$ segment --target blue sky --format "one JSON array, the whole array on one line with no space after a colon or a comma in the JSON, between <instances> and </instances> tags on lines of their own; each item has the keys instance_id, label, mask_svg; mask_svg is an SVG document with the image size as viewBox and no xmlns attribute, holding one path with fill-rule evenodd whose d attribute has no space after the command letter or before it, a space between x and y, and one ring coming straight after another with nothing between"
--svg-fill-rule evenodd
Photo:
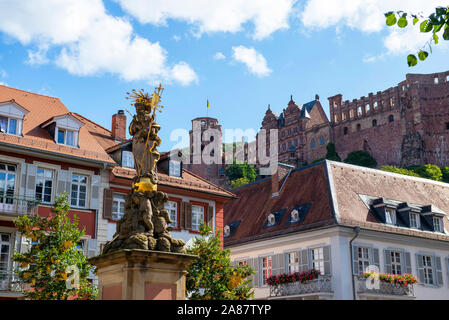
<instances>
[{"instance_id":1,"label":"blue sky","mask_svg":"<svg viewBox=\"0 0 449 320\"><path fill-rule=\"evenodd\" d=\"M350 100L394 86L405 78L405 73L431 73L449 70L448 47L445 41L434 47L433 54L425 61L412 68L407 67L406 56L426 42L428 35L419 35L415 26L403 30L385 27L383 13L392 10L404 9L410 12L422 12L427 15L443 1L411 1L305 0L257 0L208 1L202 0L119 0L113 1L89 0L40 0L26 1L0 0L0 83L25 90L58 97L71 111L80 113L110 130L111 116L119 109L133 110L125 98L127 90L142 88L150 92L159 80L165 88L163 96L164 111L159 116L163 151L170 149L175 143L170 140L170 133L177 128L190 129L192 118L206 115L206 100L210 100L209 116L218 118L224 128L259 129L268 104L278 113L287 106L291 93L298 104L313 100L317 93L327 113L328 107L327 97L340 93Z\"/></svg>"}]
</instances>

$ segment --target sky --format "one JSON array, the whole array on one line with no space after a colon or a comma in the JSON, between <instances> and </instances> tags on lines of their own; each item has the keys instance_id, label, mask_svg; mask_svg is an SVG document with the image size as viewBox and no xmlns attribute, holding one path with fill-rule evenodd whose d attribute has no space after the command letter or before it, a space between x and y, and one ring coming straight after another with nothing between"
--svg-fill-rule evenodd
<instances>
[{"instance_id":1,"label":"sky","mask_svg":"<svg viewBox=\"0 0 449 320\"><path fill-rule=\"evenodd\" d=\"M439 5L448 5L447 1L421 0L213 0L0 0L0 84L59 98L73 112L79 113L110 130L112 115L122 108L135 113L126 98L126 92L136 88L151 92L160 82L165 89L162 96L163 111L156 119L161 126L162 152L181 145L179 140L171 141L175 129L190 130L192 119L203 116L216 117L224 129L258 130L269 103L273 112L282 112L292 96L297 105L309 102L318 94L324 109L328 113L328 97L341 93L344 100L351 100L395 86L409 73L431 73L449 70L449 41L441 40L427 60L412 68L407 66L406 55L414 53L428 41L430 34L419 34L418 27L411 25L404 29L386 26L384 12L400 10L427 16ZM208 99L211 108L205 108Z\"/></svg>"}]
</instances>

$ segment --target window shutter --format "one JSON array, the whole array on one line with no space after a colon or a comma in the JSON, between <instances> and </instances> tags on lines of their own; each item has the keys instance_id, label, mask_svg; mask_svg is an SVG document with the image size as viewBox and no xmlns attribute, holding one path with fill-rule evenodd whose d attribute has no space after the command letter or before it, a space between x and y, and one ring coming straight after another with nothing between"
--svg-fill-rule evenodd
<instances>
[{"instance_id":1,"label":"window shutter","mask_svg":"<svg viewBox=\"0 0 449 320\"><path fill-rule=\"evenodd\" d=\"M416 261L418 276L418 281L422 283L424 282L424 275L423 260L423 256L419 254L416 254Z\"/></svg>"},{"instance_id":2,"label":"window shutter","mask_svg":"<svg viewBox=\"0 0 449 320\"><path fill-rule=\"evenodd\" d=\"M97 239L88 239L87 244L87 255L89 258L98 255L96 254L97 250Z\"/></svg>"},{"instance_id":3,"label":"window shutter","mask_svg":"<svg viewBox=\"0 0 449 320\"><path fill-rule=\"evenodd\" d=\"M324 272L326 275L331 274L331 268L330 251L330 246L324 246L323 249L324 267Z\"/></svg>"},{"instance_id":4,"label":"window shutter","mask_svg":"<svg viewBox=\"0 0 449 320\"><path fill-rule=\"evenodd\" d=\"M448 280L449 278L449 257L446 257L445 260L446 264L447 278ZM448 283L449 285L449 280Z\"/></svg>"},{"instance_id":5,"label":"window shutter","mask_svg":"<svg viewBox=\"0 0 449 320\"><path fill-rule=\"evenodd\" d=\"M404 252L405 268L405 273L411 274L412 273L411 260L411 254L408 252Z\"/></svg>"},{"instance_id":6,"label":"window shutter","mask_svg":"<svg viewBox=\"0 0 449 320\"><path fill-rule=\"evenodd\" d=\"M305 271L309 270L308 253L308 249L304 249L299 251L299 271Z\"/></svg>"},{"instance_id":7,"label":"window shutter","mask_svg":"<svg viewBox=\"0 0 449 320\"><path fill-rule=\"evenodd\" d=\"M184 202L184 226L186 230L191 230L192 228L192 204L188 202Z\"/></svg>"},{"instance_id":8,"label":"window shutter","mask_svg":"<svg viewBox=\"0 0 449 320\"><path fill-rule=\"evenodd\" d=\"M35 198L36 180L37 170L37 166L33 164L27 164L27 182L26 191L25 193L27 198Z\"/></svg>"},{"instance_id":9,"label":"window shutter","mask_svg":"<svg viewBox=\"0 0 449 320\"><path fill-rule=\"evenodd\" d=\"M67 170L58 170L57 174L56 191L57 195L62 194L67 191L69 198L69 202L70 200L70 179L71 181L70 172Z\"/></svg>"},{"instance_id":10,"label":"window shutter","mask_svg":"<svg viewBox=\"0 0 449 320\"><path fill-rule=\"evenodd\" d=\"M272 275L278 275L284 273L285 273L284 256L283 252L282 254L277 254L273 256L272 257Z\"/></svg>"},{"instance_id":11,"label":"window shutter","mask_svg":"<svg viewBox=\"0 0 449 320\"><path fill-rule=\"evenodd\" d=\"M101 183L101 175L93 175L91 181L92 181L91 188L90 208L98 210L99 206L99 198Z\"/></svg>"},{"instance_id":12,"label":"window shutter","mask_svg":"<svg viewBox=\"0 0 449 320\"><path fill-rule=\"evenodd\" d=\"M27 175L26 172L26 168L27 164L25 163L24 162L21 166L21 179L19 191L19 195L22 196L26 196L26 179Z\"/></svg>"},{"instance_id":13,"label":"window shutter","mask_svg":"<svg viewBox=\"0 0 449 320\"><path fill-rule=\"evenodd\" d=\"M112 215L113 199L113 191L109 189L104 189L103 200L103 218L106 219L112 219Z\"/></svg>"},{"instance_id":14,"label":"window shutter","mask_svg":"<svg viewBox=\"0 0 449 320\"><path fill-rule=\"evenodd\" d=\"M207 225L212 228L213 228L214 208L212 206L208 206L207 215Z\"/></svg>"},{"instance_id":15,"label":"window shutter","mask_svg":"<svg viewBox=\"0 0 449 320\"><path fill-rule=\"evenodd\" d=\"M392 273L391 260L391 250L385 249L384 248L385 265L385 273Z\"/></svg>"},{"instance_id":16,"label":"window shutter","mask_svg":"<svg viewBox=\"0 0 449 320\"><path fill-rule=\"evenodd\" d=\"M377 268L380 273L380 266L379 249L377 248L372 248L372 253L373 259L372 257L373 265L377 267Z\"/></svg>"},{"instance_id":17,"label":"window shutter","mask_svg":"<svg viewBox=\"0 0 449 320\"><path fill-rule=\"evenodd\" d=\"M251 285L254 287L258 287L259 285L259 259L257 258L250 258L248 261L248 265L256 272L250 276L249 279L251 281Z\"/></svg>"},{"instance_id":18,"label":"window shutter","mask_svg":"<svg viewBox=\"0 0 449 320\"><path fill-rule=\"evenodd\" d=\"M180 217L179 226L181 229L185 229L185 202L182 202L181 204L180 213Z\"/></svg>"},{"instance_id":19,"label":"window shutter","mask_svg":"<svg viewBox=\"0 0 449 320\"><path fill-rule=\"evenodd\" d=\"M352 247L353 253L353 274L355 275L359 275L358 255L358 246L353 245L353 249Z\"/></svg>"},{"instance_id":20,"label":"window shutter","mask_svg":"<svg viewBox=\"0 0 449 320\"><path fill-rule=\"evenodd\" d=\"M434 256L435 263L436 277L437 283L434 283L438 286L442 286L443 284L442 267L441 262L441 258L438 256Z\"/></svg>"}]
</instances>

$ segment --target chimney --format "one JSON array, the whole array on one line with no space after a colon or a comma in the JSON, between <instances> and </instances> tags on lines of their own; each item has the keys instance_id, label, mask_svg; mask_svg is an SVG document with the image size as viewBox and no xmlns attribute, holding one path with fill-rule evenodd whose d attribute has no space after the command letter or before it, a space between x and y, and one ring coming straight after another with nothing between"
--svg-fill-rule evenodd
<instances>
[{"instance_id":1,"label":"chimney","mask_svg":"<svg viewBox=\"0 0 449 320\"><path fill-rule=\"evenodd\" d=\"M272 197L275 197L279 195L279 176L278 169L277 167L275 172L272 172L271 179L271 185L272 193Z\"/></svg>"},{"instance_id":2,"label":"chimney","mask_svg":"<svg viewBox=\"0 0 449 320\"><path fill-rule=\"evenodd\" d=\"M126 140L126 116L124 112L124 110L118 110L117 114L112 115L112 135L115 139L120 140Z\"/></svg>"}]
</instances>

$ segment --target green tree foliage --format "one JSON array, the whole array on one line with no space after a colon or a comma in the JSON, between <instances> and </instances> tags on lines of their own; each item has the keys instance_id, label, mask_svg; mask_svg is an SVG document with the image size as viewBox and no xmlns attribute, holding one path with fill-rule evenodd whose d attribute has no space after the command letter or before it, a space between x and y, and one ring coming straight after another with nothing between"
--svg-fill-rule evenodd
<instances>
[{"instance_id":1,"label":"green tree foliage","mask_svg":"<svg viewBox=\"0 0 449 320\"><path fill-rule=\"evenodd\" d=\"M441 181L443 177L442 171L441 170L438 166L430 164L427 164L423 166L412 166L406 167L406 169L411 170L416 173L421 177L434 180L437 181Z\"/></svg>"},{"instance_id":2,"label":"green tree foliage","mask_svg":"<svg viewBox=\"0 0 449 320\"><path fill-rule=\"evenodd\" d=\"M449 166L443 166L445 167L441 167L442 177L442 181L449 183Z\"/></svg>"},{"instance_id":3,"label":"green tree foliage","mask_svg":"<svg viewBox=\"0 0 449 320\"><path fill-rule=\"evenodd\" d=\"M85 231L78 228L78 217L74 217L72 222L68 216L69 205L66 194L57 197L54 206L53 211L49 217L30 216L26 215L20 217L15 220L15 224L23 236L34 242L29 252L21 253L15 252L13 258L15 262L19 263L21 268L17 272L17 276L26 284L32 289L23 292L27 299L38 300L96 299L96 291L88 281L87 277L92 267L88 264L86 256L75 247L80 240Z\"/></svg>"},{"instance_id":4,"label":"green tree foliage","mask_svg":"<svg viewBox=\"0 0 449 320\"><path fill-rule=\"evenodd\" d=\"M374 168L377 166L377 162L369 153L362 150L358 150L350 153L348 155L344 161L346 163L362 166L367 167Z\"/></svg>"},{"instance_id":5,"label":"green tree foliage","mask_svg":"<svg viewBox=\"0 0 449 320\"><path fill-rule=\"evenodd\" d=\"M416 173L414 171L402 168L399 168L395 166L390 166L386 165L381 167L381 170L389 172L391 172L405 175L418 177L420 176Z\"/></svg>"},{"instance_id":6,"label":"green tree foliage","mask_svg":"<svg viewBox=\"0 0 449 320\"><path fill-rule=\"evenodd\" d=\"M231 188L233 189L243 185L249 184L250 182L248 178L244 177L243 178L239 178L235 180L231 181Z\"/></svg>"},{"instance_id":7,"label":"green tree foliage","mask_svg":"<svg viewBox=\"0 0 449 320\"><path fill-rule=\"evenodd\" d=\"M231 265L230 256L230 250L221 248L219 233L212 233L210 227L202 224L200 228L200 235L203 236L194 238L193 246L187 250L189 254L198 255L198 259L189 267L186 279L186 290L191 300L247 300L254 297L254 293L247 277L255 272L249 267L237 265L235 267Z\"/></svg>"},{"instance_id":8,"label":"green tree foliage","mask_svg":"<svg viewBox=\"0 0 449 320\"><path fill-rule=\"evenodd\" d=\"M427 46L432 54L432 43L437 45L441 36L445 40L449 40L449 6L446 7L437 7L434 12L426 18L421 15L413 14L409 14L402 11L393 12L393 11L385 13L386 23L389 26L393 26L397 24L400 28L404 28L409 25L408 18L415 26L419 21L419 31L423 33L429 33L429 39L416 54L409 54L407 57L407 62L410 67L414 66L418 63L418 59L424 61L430 53L425 50Z\"/></svg>"},{"instance_id":9,"label":"green tree foliage","mask_svg":"<svg viewBox=\"0 0 449 320\"><path fill-rule=\"evenodd\" d=\"M226 169L225 171L226 175L231 182L240 178L247 178L249 182L253 182L256 180L257 176L257 172L254 166L251 165L246 162L242 164L237 164L235 158L233 164L229 165Z\"/></svg>"},{"instance_id":10,"label":"green tree foliage","mask_svg":"<svg viewBox=\"0 0 449 320\"><path fill-rule=\"evenodd\" d=\"M449 167L443 167L441 168L435 165L429 164L420 166L420 165L409 166L405 168L398 168L394 166L382 166L380 170L401 174L429 179L437 181L449 182Z\"/></svg>"},{"instance_id":11,"label":"green tree foliage","mask_svg":"<svg viewBox=\"0 0 449 320\"><path fill-rule=\"evenodd\" d=\"M336 151L335 144L331 142L329 142L326 147L327 151L325 158L329 160L341 162L341 158L340 157Z\"/></svg>"}]
</instances>

